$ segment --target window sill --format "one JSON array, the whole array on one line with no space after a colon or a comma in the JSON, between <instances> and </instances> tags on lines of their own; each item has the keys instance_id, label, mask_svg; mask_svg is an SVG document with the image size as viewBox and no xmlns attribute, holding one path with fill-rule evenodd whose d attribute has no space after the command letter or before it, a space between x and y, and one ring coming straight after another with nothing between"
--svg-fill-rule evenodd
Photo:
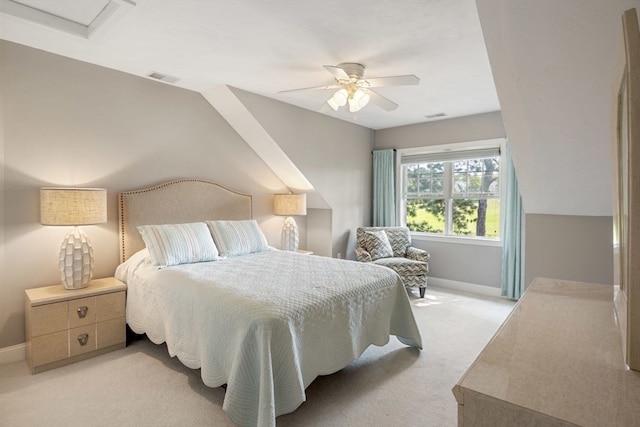
<instances>
[{"instance_id":1,"label":"window sill","mask_svg":"<svg viewBox=\"0 0 640 427\"><path fill-rule=\"evenodd\" d=\"M474 238L459 236L445 236L433 234L411 232L411 236L412 240L427 241L447 243L463 244L484 246L497 247L503 247L502 241L498 239L494 239L473 237Z\"/></svg>"}]
</instances>

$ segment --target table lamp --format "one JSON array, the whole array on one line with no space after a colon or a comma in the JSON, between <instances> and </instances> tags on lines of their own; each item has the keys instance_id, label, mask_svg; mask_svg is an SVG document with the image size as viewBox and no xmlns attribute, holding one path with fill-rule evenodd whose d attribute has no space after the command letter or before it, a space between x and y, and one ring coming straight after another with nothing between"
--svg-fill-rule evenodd
<instances>
[{"instance_id":1,"label":"table lamp","mask_svg":"<svg viewBox=\"0 0 640 427\"><path fill-rule=\"evenodd\" d=\"M41 188L40 193L41 224L57 226L74 226L64 239L61 246L59 258L59 271L65 289L78 289L86 287L93 276L93 251L88 238L78 226L105 223L107 219L106 189L96 188Z\"/></svg>"},{"instance_id":2,"label":"table lamp","mask_svg":"<svg viewBox=\"0 0 640 427\"><path fill-rule=\"evenodd\" d=\"M299 244L299 237L297 225L295 221L292 217L294 215L306 215L306 194L278 194L274 195L274 215L287 216L284 223L281 236L281 245L283 250L292 251L296 251Z\"/></svg>"}]
</instances>

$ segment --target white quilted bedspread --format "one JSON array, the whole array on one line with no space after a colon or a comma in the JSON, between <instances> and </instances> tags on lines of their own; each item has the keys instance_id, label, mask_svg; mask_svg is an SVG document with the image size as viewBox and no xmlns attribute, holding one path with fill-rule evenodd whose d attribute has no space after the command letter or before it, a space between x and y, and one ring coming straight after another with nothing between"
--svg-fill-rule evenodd
<instances>
[{"instance_id":1,"label":"white quilted bedspread","mask_svg":"<svg viewBox=\"0 0 640 427\"><path fill-rule=\"evenodd\" d=\"M227 386L223 408L234 422L244 426L275 426L275 417L292 411L305 401L305 388L318 376L338 371L360 356L370 344L385 345L393 334L407 345L422 348L421 339L405 289L397 275L389 269L375 265L281 251L269 251L216 261L177 266L154 271L142 250L119 267L115 276L128 284L126 312L127 322L135 333L145 333L156 345L166 341L169 353L190 368L201 368L202 381L209 387Z\"/></svg>"}]
</instances>

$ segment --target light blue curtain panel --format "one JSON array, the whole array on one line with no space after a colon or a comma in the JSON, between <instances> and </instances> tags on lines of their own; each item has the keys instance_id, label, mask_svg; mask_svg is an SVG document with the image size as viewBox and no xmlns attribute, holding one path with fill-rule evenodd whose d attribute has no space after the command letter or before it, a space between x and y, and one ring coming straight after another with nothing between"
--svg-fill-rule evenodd
<instances>
[{"instance_id":1,"label":"light blue curtain panel","mask_svg":"<svg viewBox=\"0 0 640 427\"><path fill-rule=\"evenodd\" d=\"M502 277L501 290L501 295L515 300L519 299L524 291L524 210L523 206L511 153L507 142L505 173L507 187L506 192L504 211L505 218L501 235L503 236Z\"/></svg>"},{"instance_id":2,"label":"light blue curtain panel","mask_svg":"<svg viewBox=\"0 0 640 427\"><path fill-rule=\"evenodd\" d=\"M394 150L391 149L387 150L379 150L373 151L373 226L396 226L395 194L395 188L394 171L395 167L394 160Z\"/></svg>"}]
</instances>

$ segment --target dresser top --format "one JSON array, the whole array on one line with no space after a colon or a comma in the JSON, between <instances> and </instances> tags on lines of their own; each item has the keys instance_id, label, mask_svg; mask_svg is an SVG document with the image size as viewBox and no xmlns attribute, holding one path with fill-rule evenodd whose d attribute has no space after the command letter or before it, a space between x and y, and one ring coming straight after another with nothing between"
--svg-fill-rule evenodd
<instances>
[{"instance_id":1,"label":"dresser top","mask_svg":"<svg viewBox=\"0 0 640 427\"><path fill-rule=\"evenodd\" d=\"M521 408L550 416L558 420L584 426L621 425L636 425L640 416L640 372L628 370L624 362L620 331L616 322L613 300L613 286L548 279L535 279L508 318L453 390L458 402L464 404L464 395L467 391L481 394Z\"/></svg>"},{"instance_id":2,"label":"dresser top","mask_svg":"<svg viewBox=\"0 0 640 427\"><path fill-rule=\"evenodd\" d=\"M32 306L36 306L92 296L126 290L126 285L122 282L112 277L95 279L90 282L88 286L84 288L71 290L65 289L63 285L57 285L28 289L25 290L26 297Z\"/></svg>"}]
</instances>

